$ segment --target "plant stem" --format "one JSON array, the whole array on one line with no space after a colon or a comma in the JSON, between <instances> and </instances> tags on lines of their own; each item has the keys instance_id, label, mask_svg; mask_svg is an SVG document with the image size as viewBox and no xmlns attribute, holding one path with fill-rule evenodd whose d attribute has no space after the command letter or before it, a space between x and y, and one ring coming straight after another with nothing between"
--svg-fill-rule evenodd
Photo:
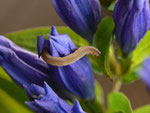
<instances>
[{"instance_id":1,"label":"plant stem","mask_svg":"<svg viewBox=\"0 0 150 113\"><path fill-rule=\"evenodd\" d=\"M121 88L122 83L121 80L116 80L115 85L114 83L113 91L115 92L119 92L119 91Z\"/></svg>"}]
</instances>

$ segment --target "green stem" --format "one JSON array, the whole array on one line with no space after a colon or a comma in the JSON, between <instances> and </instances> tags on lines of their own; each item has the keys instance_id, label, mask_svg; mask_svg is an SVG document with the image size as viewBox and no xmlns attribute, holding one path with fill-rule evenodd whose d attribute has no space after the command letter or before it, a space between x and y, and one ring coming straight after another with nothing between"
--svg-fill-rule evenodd
<instances>
[{"instance_id":1,"label":"green stem","mask_svg":"<svg viewBox=\"0 0 150 113\"><path fill-rule=\"evenodd\" d=\"M114 85L113 90L113 91L118 92L119 92L119 91L121 88L122 83L121 80L117 80Z\"/></svg>"}]
</instances>

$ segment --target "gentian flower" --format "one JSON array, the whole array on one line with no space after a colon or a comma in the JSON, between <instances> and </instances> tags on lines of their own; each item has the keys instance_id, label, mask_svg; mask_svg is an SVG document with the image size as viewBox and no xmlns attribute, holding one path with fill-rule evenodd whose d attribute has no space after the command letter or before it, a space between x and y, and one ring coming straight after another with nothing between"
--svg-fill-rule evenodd
<instances>
[{"instance_id":1,"label":"gentian flower","mask_svg":"<svg viewBox=\"0 0 150 113\"><path fill-rule=\"evenodd\" d=\"M51 70L52 70L54 74L52 76L51 74L51 79L56 82L58 86L61 86L66 89L73 94L81 98L86 99L91 99L95 97L94 89L94 82L92 69L91 64L87 56L85 56L83 57L74 63L70 64L70 65L58 67L56 66L51 66ZM49 39L50 40L47 40L43 37L45 36L40 36L39 35L37 44L38 50L39 57L41 55L42 51L44 48L48 49L50 55L57 57L63 57L68 55L74 52L77 48L74 44L70 38L67 34L63 34L59 35L54 26L53 28L52 26L51 35L48 35Z\"/></svg>"},{"instance_id":2,"label":"gentian flower","mask_svg":"<svg viewBox=\"0 0 150 113\"><path fill-rule=\"evenodd\" d=\"M38 58L37 55L34 54L23 49L16 45L11 41L3 36L0 36L0 64L3 68L10 76L14 81L21 85L26 84L27 86L31 84L31 83L40 84L38 85L43 85L43 82L41 81L45 81L49 80L49 77L46 75L48 74L52 74L49 70L49 66L41 59Z\"/></svg>"},{"instance_id":3,"label":"gentian flower","mask_svg":"<svg viewBox=\"0 0 150 113\"><path fill-rule=\"evenodd\" d=\"M78 101L76 99L75 101L73 105L74 106L72 106L65 101L63 100L59 97L57 95L48 85L48 83L47 85L45 82L44 87L43 87L33 84L30 86L32 88L28 88L28 87L24 85L24 87L30 99L30 102L26 102L27 107L28 106L37 113L85 113L82 109Z\"/></svg>"},{"instance_id":4,"label":"gentian flower","mask_svg":"<svg viewBox=\"0 0 150 113\"><path fill-rule=\"evenodd\" d=\"M0 36L0 64L10 77L21 86L24 84L28 86L32 84L36 84L42 86L45 80L57 94L63 98L65 98L70 99L75 97L73 96L77 96L84 99L89 99L94 98L95 95L94 90L94 83L92 70L91 65L87 57L88 56L85 56L78 61L70 65L62 67L58 67L49 65L35 54L34 54L23 49L16 45L11 41L3 36ZM54 27L52 27L52 31L50 36L49 34L50 39L49 41L45 40L42 36L38 38L38 47L39 53L42 52L42 48L48 47L53 56L57 56L58 57L67 55L71 53L77 49L77 48L71 40L67 34L59 35Z\"/></svg>"},{"instance_id":5,"label":"gentian flower","mask_svg":"<svg viewBox=\"0 0 150 113\"><path fill-rule=\"evenodd\" d=\"M58 95L64 98L70 99L72 98L72 94L71 94L66 90L63 87L59 86L56 85L55 82L52 81L51 77L53 74L53 72L51 70L51 66L49 66L46 62L39 58L38 59L38 55L32 53L23 49L20 47L16 45L11 41L5 37L4 36L0 36L0 64L3 68L13 80L21 86L23 87L23 84L27 86L29 86L32 84L36 84L42 86L43 86L45 80L53 89Z\"/></svg>"},{"instance_id":6,"label":"gentian flower","mask_svg":"<svg viewBox=\"0 0 150 113\"><path fill-rule=\"evenodd\" d=\"M122 51L124 56L127 56L133 51L144 36L148 30L149 28L150 22L149 24L150 18L149 1L150 0L118 0L115 7L114 12L115 31L116 38L120 47Z\"/></svg>"},{"instance_id":7,"label":"gentian flower","mask_svg":"<svg viewBox=\"0 0 150 113\"><path fill-rule=\"evenodd\" d=\"M101 17L101 8L99 0L52 0L52 2L56 10L56 11L60 17L61 17L65 24L67 24L70 28L83 37L89 41L92 42L93 37L95 32L96 32L99 21L100 23Z\"/></svg>"},{"instance_id":8,"label":"gentian flower","mask_svg":"<svg viewBox=\"0 0 150 113\"><path fill-rule=\"evenodd\" d=\"M146 58L148 59L145 59L143 63L142 64L141 70L140 68L139 71L136 73L141 77L139 78L143 78L142 79L146 84L150 91L150 58Z\"/></svg>"}]
</instances>

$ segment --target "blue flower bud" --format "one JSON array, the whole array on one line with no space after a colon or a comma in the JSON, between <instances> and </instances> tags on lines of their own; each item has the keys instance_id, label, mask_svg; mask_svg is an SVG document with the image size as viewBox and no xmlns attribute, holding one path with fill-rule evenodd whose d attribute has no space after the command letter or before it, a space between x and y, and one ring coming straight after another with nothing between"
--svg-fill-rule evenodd
<instances>
[{"instance_id":1,"label":"blue flower bud","mask_svg":"<svg viewBox=\"0 0 150 113\"><path fill-rule=\"evenodd\" d=\"M58 84L58 86L62 86L70 92L75 95L81 98L86 99L91 99L95 97L94 89L94 82L92 69L91 64L87 56L85 56L83 57L74 63L66 66L59 67L55 66L51 66L51 70L52 70L54 74L51 77L56 84ZM37 44L38 48L38 53L40 57L43 48L47 48L49 50L49 54L56 57L63 57L68 55L74 52L77 48L74 44L70 38L67 34L63 34L59 35L54 27L52 27L51 34L52 35L48 35L49 39L49 40L44 39L44 37L39 35Z\"/></svg>"},{"instance_id":2,"label":"blue flower bud","mask_svg":"<svg viewBox=\"0 0 150 113\"><path fill-rule=\"evenodd\" d=\"M144 36L149 28L150 22L149 24L150 18L149 1L150 0L118 0L115 7L114 12L115 31L116 38L119 45L122 51L124 56L126 56L130 54L133 51Z\"/></svg>"},{"instance_id":3,"label":"blue flower bud","mask_svg":"<svg viewBox=\"0 0 150 113\"><path fill-rule=\"evenodd\" d=\"M89 41L92 42L93 36L97 29L98 23L100 22L101 18L101 8L99 0L52 0L52 2L58 14L62 19L65 23L66 24L73 30L80 35Z\"/></svg>"},{"instance_id":4,"label":"blue flower bud","mask_svg":"<svg viewBox=\"0 0 150 113\"><path fill-rule=\"evenodd\" d=\"M137 73L140 77L141 79L142 77L142 79L145 83L149 89L150 92L150 58L147 58L147 60L146 58L142 64L142 67L139 69Z\"/></svg>"},{"instance_id":5,"label":"blue flower bud","mask_svg":"<svg viewBox=\"0 0 150 113\"><path fill-rule=\"evenodd\" d=\"M34 84L31 85L29 89L28 87L24 85L24 87L30 99L30 102L26 102L27 107L28 106L37 113L85 113L82 109L78 101L76 99L75 101L73 105L74 106L72 106L65 101L63 100L59 97L57 95L48 85L49 84L44 83L44 87L39 86Z\"/></svg>"},{"instance_id":6,"label":"blue flower bud","mask_svg":"<svg viewBox=\"0 0 150 113\"><path fill-rule=\"evenodd\" d=\"M21 48L13 43L13 42L6 38L2 36L0 36L0 64L4 69L10 76L13 80L15 80L18 84L23 85L23 84L30 85L32 83L38 84L41 85L44 83L42 81L48 80L49 78L45 73L49 72L49 68L47 64L42 60L37 57L38 56Z\"/></svg>"},{"instance_id":7,"label":"blue flower bud","mask_svg":"<svg viewBox=\"0 0 150 113\"><path fill-rule=\"evenodd\" d=\"M61 86L57 86L52 80L51 77L53 74L53 72L51 70L51 66L46 63L46 62L39 58L38 57L37 55L25 50L20 47L16 45L11 41L3 36L0 36L0 64L3 68L13 80L21 86L24 84L27 86L29 86L32 84L36 84L42 86L43 86L45 80L53 89L58 95L64 98L71 99L72 94L71 94Z\"/></svg>"}]
</instances>

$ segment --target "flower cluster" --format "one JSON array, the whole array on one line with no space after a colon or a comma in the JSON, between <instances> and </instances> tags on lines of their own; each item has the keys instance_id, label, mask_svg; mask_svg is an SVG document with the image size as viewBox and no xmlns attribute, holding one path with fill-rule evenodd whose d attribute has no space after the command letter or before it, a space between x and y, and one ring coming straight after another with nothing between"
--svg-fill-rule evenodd
<instances>
[{"instance_id":1,"label":"flower cluster","mask_svg":"<svg viewBox=\"0 0 150 113\"><path fill-rule=\"evenodd\" d=\"M16 45L11 41L5 37L4 36L0 36L0 61L1 65L3 68L13 80L21 86L23 87L24 86L27 92L27 94L29 94L29 90L33 91L34 93L43 94L41 91L43 91L43 89L39 87L43 86L44 82L47 82L54 91L62 98L71 100L74 98L79 97L86 100L91 100L95 98L94 83L92 68L89 60L87 56L85 56L74 63L66 66L59 67L48 64L43 60L40 57L41 53L44 48L47 48L52 56L58 57L62 57L72 53L73 52L77 49L77 48L72 41L68 35L66 34L59 35L54 26L51 30L51 35L48 35L49 39L50 40L46 40L43 36L38 36L38 39L37 44L39 57L37 55L27 51ZM70 113L72 109L73 110L80 110L79 106L77 101L75 101L74 106L73 108L67 106L69 106L70 105L66 105L68 109L66 113ZM47 107L38 109L33 109L36 105L27 104L34 110L41 113L40 110L47 109ZM50 105L48 109L50 111L46 113L52 113L53 108ZM57 103L60 104L66 104L60 99L63 102ZM39 86L33 87L36 85L34 85L30 86L32 85L30 84L35 84ZM51 91L49 91L53 94L55 92ZM46 105L40 101L42 105ZM48 99L48 103L51 103ZM50 87L49 89L46 90L50 90ZM47 86L46 84L45 87Z\"/></svg>"},{"instance_id":2,"label":"flower cluster","mask_svg":"<svg viewBox=\"0 0 150 113\"><path fill-rule=\"evenodd\" d=\"M41 58L44 50L47 50L49 55L54 58L61 58L66 57L73 54L78 48L67 34L59 34L53 25L51 28L51 34L46 35L49 37L48 41L45 37L45 35L37 37L37 45L38 55L30 52L18 46L11 41L5 37L0 35L0 64L2 67L12 79L22 87L24 88L30 100L30 101L25 103L33 110L38 113L85 113L82 109L77 99L76 98L86 101L92 101L96 98L95 91L95 86L92 68L91 64L87 56L85 55L81 58L75 62L68 65L62 66L51 65ZM150 19L149 0L118 0L116 3L113 16L115 25L114 31L117 42L121 50L123 57L117 53L114 59L118 61L119 67L120 65L124 66L122 62L118 60L118 57L127 58L133 51L150 28ZM75 32L87 40L92 44L93 39L96 32L101 19L101 6L99 0L52 0L55 9L58 14L67 25ZM138 72L138 73L150 89L150 66L150 59L148 58L143 62L142 67ZM70 101L75 100L73 106L68 103L63 99L69 100ZM110 65L110 61L109 63L103 65ZM104 62L98 64L106 63ZM120 75L120 69L119 72Z\"/></svg>"},{"instance_id":3,"label":"flower cluster","mask_svg":"<svg viewBox=\"0 0 150 113\"><path fill-rule=\"evenodd\" d=\"M56 82L58 86L60 86L69 91L73 94L81 98L86 99L90 99L94 98L95 95L94 90L94 82L92 68L89 60L87 56L84 56L84 57L80 59L74 63L66 66L56 67L58 66L51 66L51 70L53 74L51 75L51 79ZM54 26L51 30L51 35L48 35L49 39L50 40L46 40L43 36L39 36L38 39L37 48L38 46L38 53L40 57L42 51L44 48L49 50L49 52L52 56L59 57L63 57L68 55L74 52L77 48L72 41L68 35L66 34L59 35Z\"/></svg>"},{"instance_id":4,"label":"flower cluster","mask_svg":"<svg viewBox=\"0 0 150 113\"><path fill-rule=\"evenodd\" d=\"M32 83L30 87L27 87L25 84L24 87L30 99L30 102L25 102L27 106L28 106L32 109L37 113L85 113L82 109L78 101L76 99L75 101L73 105L74 106L72 106L65 101L63 100L59 97L57 95L48 85L47 83L44 83L44 87L43 87L33 84Z\"/></svg>"}]
</instances>

